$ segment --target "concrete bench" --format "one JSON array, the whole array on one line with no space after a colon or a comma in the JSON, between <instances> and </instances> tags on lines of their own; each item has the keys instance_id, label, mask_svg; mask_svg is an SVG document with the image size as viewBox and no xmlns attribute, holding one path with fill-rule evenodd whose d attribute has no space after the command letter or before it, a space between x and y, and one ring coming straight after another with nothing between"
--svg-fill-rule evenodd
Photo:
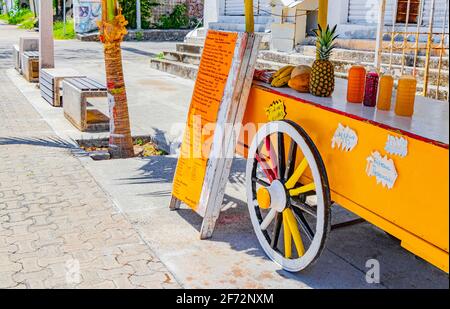
<instances>
[{"instance_id":1,"label":"concrete bench","mask_svg":"<svg viewBox=\"0 0 450 309\"><path fill-rule=\"evenodd\" d=\"M56 69L52 68L53 69L41 69L39 75L39 80L41 95L47 102L53 106L57 107L61 107L63 105L62 94L62 82L65 78L76 77L86 77L75 70L68 68L60 68Z\"/></svg>"},{"instance_id":2,"label":"concrete bench","mask_svg":"<svg viewBox=\"0 0 450 309\"><path fill-rule=\"evenodd\" d=\"M13 53L13 59L14 67L20 74L21 72L21 65L20 63L21 59L20 54L19 45L15 44L14 43L12 51Z\"/></svg>"},{"instance_id":3,"label":"concrete bench","mask_svg":"<svg viewBox=\"0 0 450 309\"><path fill-rule=\"evenodd\" d=\"M38 82L39 80L39 52L37 51L27 51L22 54L21 63L22 69L22 73L26 80L30 82Z\"/></svg>"},{"instance_id":4,"label":"concrete bench","mask_svg":"<svg viewBox=\"0 0 450 309\"><path fill-rule=\"evenodd\" d=\"M109 118L98 110L94 108L89 103L87 99L97 97L107 97L107 88L103 85L89 78L83 77L81 78L67 78L62 81L64 95L63 97L64 101L63 108L65 117L77 128L81 131L88 131L92 132L99 131L105 131L109 130Z\"/></svg>"}]
</instances>

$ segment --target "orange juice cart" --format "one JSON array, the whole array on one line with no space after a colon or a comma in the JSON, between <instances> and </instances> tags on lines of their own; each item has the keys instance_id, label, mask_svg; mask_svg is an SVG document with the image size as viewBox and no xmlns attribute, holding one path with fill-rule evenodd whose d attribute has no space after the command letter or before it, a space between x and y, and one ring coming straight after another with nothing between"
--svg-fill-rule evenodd
<instances>
[{"instance_id":1,"label":"orange juice cart","mask_svg":"<svg viewBox=\"0 0 450 309\"><path fill-rule=\"evenodd\" d=\"M336 79L336 88L333 95L327 98L317 97L288 88L274 88L260 81L254 81L248 100L237 152L247 157L246 184L249 211L255 232L262 247L269 257L288 271L299 271L306 268L318 258L325 245L330 229L330 207L336 203L399 239L404 248L448 273L449 265L449 111L447 103L420 97L416 98L414 115L410 118L398 116L393 112L346 102L346 80Z\"/></svg>"}]
</instances>

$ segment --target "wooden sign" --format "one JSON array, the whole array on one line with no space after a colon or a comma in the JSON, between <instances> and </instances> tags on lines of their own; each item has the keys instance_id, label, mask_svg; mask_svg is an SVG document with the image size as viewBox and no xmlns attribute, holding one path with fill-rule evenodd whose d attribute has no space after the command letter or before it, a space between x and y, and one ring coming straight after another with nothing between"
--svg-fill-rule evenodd
<instances>
[{"instance_id":1,"label":"wooden sign","mask_svg":"<svg viewBox=\"0 0 450 309\"><path fill-rule=\"evenodd\" d=\"M178 209L181 201L204 217L201 233L201 238L207 238L211 236L222 205L223 197L230 170L239 132L229 128L241 123L245 109L252 81L260 39L260 35L209 30L206 39L191 102L177 166L173 183L171 209Z\"/></svg>"}]
</instances>

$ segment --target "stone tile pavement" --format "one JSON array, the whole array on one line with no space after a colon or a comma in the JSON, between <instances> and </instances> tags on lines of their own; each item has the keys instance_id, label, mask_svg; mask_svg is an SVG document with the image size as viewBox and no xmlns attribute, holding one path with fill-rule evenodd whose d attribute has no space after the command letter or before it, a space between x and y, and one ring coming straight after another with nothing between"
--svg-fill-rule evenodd
<instances>
[{"instance_id":1,"label":"stone tile pavement","mask_svg":"<svg viewBox=\"0 0 450 309\"><path fill-rule=\"evenodd\" d=\"M73 146L57 137L19 91L10 81L4 71L0 71L0 288L180 288L179 284L114 204L82 165Z\"/></svg>"}]
</instances>

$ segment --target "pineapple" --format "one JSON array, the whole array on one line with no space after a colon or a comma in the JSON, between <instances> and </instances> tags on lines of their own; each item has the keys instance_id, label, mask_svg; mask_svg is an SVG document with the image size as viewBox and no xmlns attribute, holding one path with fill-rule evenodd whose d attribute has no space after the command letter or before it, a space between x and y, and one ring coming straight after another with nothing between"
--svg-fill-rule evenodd
<instances>
[{"instance_id":1,"label":"pineapple","mask_svg":"<svg viewBox=\"0 0 450 309\"><path fill-rule=\"evenodd\" d=\"M336 29L335 25L331 30L328 25L324 32L319 24L317 29L314 32L317 39L317 59L314 61L310 77L310 93L316 96L327 97L333 93L335 85L334 76L334 67L329 59L335 46L334 40L339 36L335 35Z\"/></svg>"}]
</instances>

